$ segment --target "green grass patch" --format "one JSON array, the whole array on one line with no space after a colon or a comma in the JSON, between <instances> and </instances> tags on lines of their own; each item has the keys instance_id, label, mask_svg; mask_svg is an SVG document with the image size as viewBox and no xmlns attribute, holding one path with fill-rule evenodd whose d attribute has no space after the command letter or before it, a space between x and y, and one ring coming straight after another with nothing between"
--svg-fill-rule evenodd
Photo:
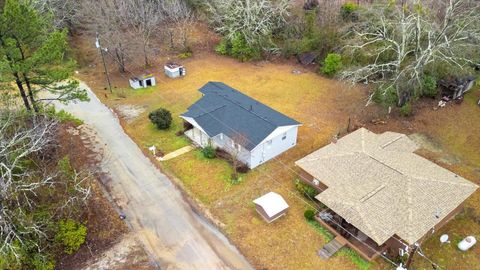
<instances>
[{"instance_id":1,"label":"green grass patch","mask_svg":"<svg viewBox=\"0 0 480 270\"><path fill-rule=\"evenodd\" d=\"M349 257L352 261L358 268L359 269L364 270L368 270L371 268L371 264L366 260L359 255L358 253L351 249L346 247L342 247L336 254L338 256L344 256Z\"/></svg>"},{"instance_id":2,"label":"green grass patch","mask_svg":"<svg viewBox=\"0 0 480 270\"><path fill-rule=\"evenodd\" d=\"M327 229L320 224L315 220L306 220L309 225L313 228L321 235L324 237L326 242L330 241L334 239L334 235Z\"/></svg>"},{"instance_id":3,"label":"green grass patch","mask_svg":"<svg viewBox=\"0 0 480 270\"><path fill-rule=\"evenodd\" d=\"M358 253L351 249L346 247L342 247L336 254L336 256L344 256L349 257L352 261L359 269L364 270L369 270L371 266L371 265L368 261L361 257ZM324 237L325 241L328 242L334 239L334 235L327 229L315 220L306 220L309 225L317 232Z\"/></svg>"}]
</instances>

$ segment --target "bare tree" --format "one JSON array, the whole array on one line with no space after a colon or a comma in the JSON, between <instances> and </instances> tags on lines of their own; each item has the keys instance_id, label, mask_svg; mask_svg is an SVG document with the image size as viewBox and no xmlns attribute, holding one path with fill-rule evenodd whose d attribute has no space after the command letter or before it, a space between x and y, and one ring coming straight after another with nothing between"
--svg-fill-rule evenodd
<instances>
[{"instance_id":1,"label":"bare tree","mask_svg":"<svg viewBox=\"0 0 480 270\"><path fill-rule=\"evenodd\" d=\"M245 147L249 142L248 138L247 136L240 133L236 133L230 137L230 143L225 144L226 150L229 154L229 158L233 168L232 180L237 182L238 178L238 168L242 163L241 159L242 155L246 150L245 151Z\"/></svg>"},{"instance_id":2,"label":"bare tree","mask_svg":"<svg viewBox=\"0 0 480 270\"><path fill-rule=\"evenodd\" d=\"M185 51L189 50L189 46L188 41L190 33L195 19L193 11L188 7L187 3L183 0L173 0L162 2L162 11L167 33L168 34L170 47L173 49L175 48L175 32L179 35L181 50Z\"/></svg>"},{"instance_id":3,"label":"bare tree","mask_svg":"<svg viewBox=\"0 0 480 270\"><path fill-rule=\"evenodd\" d=\"M54 216L47 216L35 217L34 213L43 207L42 203L46 199L52 207L59 207L51 214L65 215L65 209L71 210L73 204L84 203L91 192L87 183L88 175L74 171L49 171L51 154L50 150L56 147L56 136L58 123L50 118L38 115L34 116L27 116L16 109L12 109L7 103L2 103L0 114L0 256L15 256L18 260L23 249L33 244L40 251L47 243L49 229L47 225ZM57 202L54 198L60 198Z\"/></svg>"},{"instance_id":4,"label":"bare tree","mask_svg":"<svg viewBox=\"0 0 480 270\"><path fill-rule=\"evenodd\" d=\"M283 0L275 1L265 0L211 0L207 3L207 7L211 15L211 21L214 25L216 31L222 34L229 40L233 39L237 33L242 34L246 41L250 46L254 45L258 45L262 46L264 50L275 50L276 48L271 39L272 34L277 30L283 26L289 13L289 0Z\"/></svg>"},{"instance_id":5,"label":"bare tree","mask_svg":"<svg viewBox=\"0 0 480 270\"><path fill-rule=\"evenodd\" d=\"M159 28L159 24L163 19L161 10L162 2L161 0L130 0L126 1L125 0L127 13L125 24L130 28L135 36L132 38L141 40L141 45L144 56L145 67L150 65L149 55L150 53L150 45L153 37Z\"/></svg>"},{"instance_id":6,"label":"bare tree","mask_svg":"<svg viewBox=\"0 0 480 270\"><path fill-rule=\"evenodd\" d=\"M127 55L128 49L131 45L132 36L128 29L128 8L127 1L113 0L84 0L80 11L79 11L82 23L92 34L97 33L99 34L103 45L110 51L112 51L120 72L124 73L126 70Z\"/></svg>"},{"instance_id":7,"label":"bare tree","mask_svg":"<svg viewBox=\"0 0 480 270\"><path fill-rule=\"evenodd\" d=\"M57 28L62 28L67 27L71 29L78 25L78 11L80 8L81 2L76 0L31 0L32 4L38 11L42 13L47 17L50 12L54 17L54 26Z\"/></svg>"},{"instance_id":8,"label":"bare tree","mask_svg":"<svg viewBox=\"0 0 480 270\"><path fill-rule=\"evenodd\" d=\"M370 59L368 63L343 72L342 77L353 82L362 82L366 83L381 82L384 96L388 89L395 89L400 106L411 96L421 94L422 79L427 70L434 70L447 69L464 71L478 60L478 51L480 44L480 6L478 1L464 0L446 0L431 2L424 5L422 1L417 0L413 1L405 1L405 5L385 4L369 6L362 15L363 19L354 26L350 43L346 48L350 53L359 53Z\"/></svg>"}]
</instances>

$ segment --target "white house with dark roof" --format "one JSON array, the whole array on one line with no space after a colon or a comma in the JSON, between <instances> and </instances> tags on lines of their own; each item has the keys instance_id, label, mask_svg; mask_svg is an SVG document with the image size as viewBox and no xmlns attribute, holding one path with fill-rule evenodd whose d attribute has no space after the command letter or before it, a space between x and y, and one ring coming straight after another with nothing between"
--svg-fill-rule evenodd
<instances>
[{"instance_id":1,"label":"white house with dark roof","mask_svg":"<svg viewBox=\"0 0 480 270\"><path fill-rule=\"evenodd\" d=\"M298 128L302 124L263 104L220 82L208 82L199 90L203 95L198 101L189 107L187 112L180 115L184 120L192 125L192 129L186 131L185 135L198 145L202 147L209 145L220 148L228 152L237 151L239 160L246 164L249 168L253 168L275 157L296 145Z\"/></svg>"}]
</instances>

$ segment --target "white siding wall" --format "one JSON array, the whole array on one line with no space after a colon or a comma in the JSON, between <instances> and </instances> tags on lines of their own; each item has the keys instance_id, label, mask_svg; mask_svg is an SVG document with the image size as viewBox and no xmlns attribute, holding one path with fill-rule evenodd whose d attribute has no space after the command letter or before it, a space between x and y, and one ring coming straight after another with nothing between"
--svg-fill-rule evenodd
<instances>
[{"instance_id":1,"label":"white siding wall","mask_svg":"<svg viewBox=\"0 0 480 270\"><path fill-rule=\"evenodd\" d=\"M297 139L298 126L295 126L282 133L271 139L271 143L267 141L259 145L251 152L251 156L250 167L253 168L273 158L296 145ZM282 138L286 135L285 139Z\"/></svg>"},{"instance_id":2,"label":"white siding wall","mask_svg":"<svg viewBox=\"0 0 480 270\"><path fill-rule=\"evenodd\" d=\"M225 135L221 134L212 138L212 143L214 147L217 147L226 151L227 152L232 153L233 149L233 143L231 139ZM239 160L243 163L247 164L250 168L252 166L250 165L251 159L251 153L246 149L236 144L235 147L239 147L240 151L238 155L238 160Z\"/></svg>"},{"instance_id":3,"label":"white siding wall","mask_svg":"<svg viewBox=\"0 0 480 270\"><path fill-rule=\"evenodd\" d=\"M141 88L140 83L139 85L139 81L133 80L130 79L129 82L131 87L135 89Z\"/></svg>"},{"instance_id":4,"label":"white siding wall","mask_svg":"<svg viewBox=\"0 0 480 270\"><path fill-rule=\"evenodd\" d=\"M208 145L209 141L209 136L201 130L195 127L193 127L193 128L185 132L185 135L191 139L194 143L202 147L204 147Z\"/></svg>"},{"instance_id":5,"label":"white siding wall","mask_svg":"<svg viewBox=\"0 0 480 270\"><path fill-rule=\"evenodd\" d=\"M240 153L237 159L246 164L252 169L265 162L273 158L296 145L297 139L298 126L289 127L281 127L274 131L270 136L276 136L260 144L254 149L251 152L240 146ZM232 141L228 136L221 134L211 138L199 128L195 127L196 123L192 123L194 128L186 132L186 135L196 143L202 147L207 146L211 142L212 146L220 148L228 152L232 153L233 146L232 145Z\"/></svg>"}]
</instances>

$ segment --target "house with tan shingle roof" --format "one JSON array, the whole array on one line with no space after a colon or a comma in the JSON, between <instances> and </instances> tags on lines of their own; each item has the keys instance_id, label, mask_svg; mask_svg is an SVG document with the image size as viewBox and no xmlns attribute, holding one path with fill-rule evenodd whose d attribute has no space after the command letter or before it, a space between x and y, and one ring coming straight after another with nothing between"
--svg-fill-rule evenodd
<instances>
[{"instance_id":1,"label":"house with tan shingle roof","mask_svg":"<svg viewBox=\"0 0 480 270\"><path fill-rule=\"evenodd\" d=\"M419 147L409 138L403 134L388 132L376 134L361 128L297 161L296 165L300 168L302 180L316 188L320 192L315 198L328 208L319 214L317 220L327 227L346 244L368 259L373 259L383 252L388 251L398 254L398 249L419 241L429 234L433 229L437 229L453 217L460 209L461 204L479 187L475 184L444 168L414 153Z\"/></svg>"}]
</instances>

